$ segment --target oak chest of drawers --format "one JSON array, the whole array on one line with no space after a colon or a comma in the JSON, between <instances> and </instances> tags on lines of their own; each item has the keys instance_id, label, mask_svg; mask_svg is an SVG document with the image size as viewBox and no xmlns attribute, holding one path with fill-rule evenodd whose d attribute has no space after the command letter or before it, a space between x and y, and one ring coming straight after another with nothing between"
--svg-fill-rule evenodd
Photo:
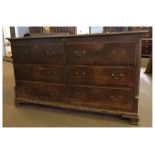
<instances>
[{"instance_id":1,"label":"oak chest of drawers","mask_svg":"<svg viewBox=\"0 0 155 155\"><path fill-rule=\"evenodd\" d=\"M22 102L49 105L55 107L103 113L119 115L126 118L129 118L133 124L138 124L138 102L139 84L140 64L141 42L143 32L132 32L128 33L117 33L94 35L64 36L40 37L14 38L10 39L12 50L16 86L15 87L15 104L24 103Z\"/></svg>"}]
</instances>

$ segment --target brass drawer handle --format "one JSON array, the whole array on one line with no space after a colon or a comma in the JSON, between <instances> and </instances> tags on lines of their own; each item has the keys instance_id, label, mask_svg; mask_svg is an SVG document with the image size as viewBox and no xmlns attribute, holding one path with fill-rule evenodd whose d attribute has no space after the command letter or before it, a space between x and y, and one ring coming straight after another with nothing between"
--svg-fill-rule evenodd
<instances>
[{"instance_id":1,"label":"brass drawer handle","mask_svg":"<svg viewBox=\"0 0 155 155\"><path fill-rule=\"evenodd\" d=\"M84 97L86 94L82 92L82 93L78 91L76 91L75 94L75 96L80 97Z\"/></svg>"},{"instance_id":2,"label":"brass drawer handle","mask_svg":"<svg viewBox=\"0 0 155 155\"><path fill-rule=\"evenodd\" d=\"M86 51L84 50L82 51L74 51L74 54L79 57L86 54Z\"/></svg>"},{"instance_id":3,"label":"brass drawer handle","mask_svg":"<svg viewBox=\"0 0 155 155\"><path fill-rule=\"evenodd\" d=\"M28 53L28 51L26 49L24 52L24 55L27 55Z\"/></svg>"},{"instance_id":4,"label":"brass drawer handle","mask_svg":"<svg viewBox=\"0 0 155 155\"><path fill-rule=\"evenodd\" d=\"M56 75L58 73L54 71L53 74Z\"/></svg>"},{"instance_id":5,"label":"brass drawer handle","mask_svg":"<svg viewBox=\"0 0 155 155\"><path fill-rule=\"evenodd\" d=\"M51 52L47 51L44 53L49 56L53 56L56 55L56 52L54 51Z\"/></svg>"},{"instance_id":6,"label":"brass drawer handle","mask_svg":"<svg viewBox=\"0 0 155 155\"><path fill-rule=\"evenodd\" d=\"M122 74L122 73L118 75L113 73L112 72L111 77L115 80L120 80L123 76L124 78L124 74Z\"/></svg>"},{"instance_id":7,"label":"brass drawer handle","mask_svg":"<svg viewBox=\"0 0 155 155\"><path fill-rule=\"evenodd\" d=\"M149 37L151 35L149 34L145 34L146 37Z\"/></svg>"},{"instance_id":8,"label":"brass drawer handle","mask_svg":"<svg viewBox=\"0 0 155 155\"><path fill-rule=\"evenodd\" d=\"M88 74L86 72L82 72L83 77L84 76Z\"/></svg>"},{"instance_id":9,"label":"brass drawer handle","mask_svg":"<svg viewBox=\"0 0 155 155\"><path fill-rule=\"evenodd\" d=\"M75 92L75 95L79 95L80 93L79 92Z\"/></svg>"},{"instance_id":10,"label":"brass drawer handle","mask_svg":"<svg viewBox=\"0 0 155 155\"><path fill-rule=\"evenodd\" d=\"M110 96L110 98L114 101L118 101L122 99L122 96Z\"/></svg>"},{"instance_id":11,"label":"brass drawer handle","mask_svg":"<svg viewBox=\"0 0 155 155\"><path fill-rule=\"evenodd\" d=\"M75 72L74 75L80 78L86 76L88 74L85 72Z\"/></svg>"}]
</instances>

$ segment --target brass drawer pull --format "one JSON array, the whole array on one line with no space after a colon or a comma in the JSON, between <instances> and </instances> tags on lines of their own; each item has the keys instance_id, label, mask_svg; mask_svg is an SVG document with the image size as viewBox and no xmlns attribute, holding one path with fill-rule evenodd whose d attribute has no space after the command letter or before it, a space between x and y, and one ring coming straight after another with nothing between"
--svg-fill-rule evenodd
<instances>
[{"instance_id":1,"label":"brass drawer pull","mask_svg":"<svg viewBox=\"0 0 155 155\"><path fill-rule=\"evenodd\" d=\"M84 97L86 94L83 92L76 91L75 94L75 96L80 97Z\"/></svg>"},{"instance_id":2,"label":"brass drawer pull","mask_svg":"<svg viewBox=\"0 0 155 155\"><path fill-rule=\"evenodd\" d=\"M124 74L122 74L122 73L118 75L113 73L112 72L111 77L115 80L120 80L123 76L124 78Z\"/></svg>"},{"instance_id":3,"label":"brass drawer pull","mask_svg":"<svg viewBox=\"0 0 155 155\"><path fill-rule=\"evenodd\" d=\"M86 76L88 74L85 72L75 72L74 75L80 78Z\"/></svg>"},{"instance_id":4,"label":"brass drawer pull","mask_svg":"<svg viewBox=\"0 0 155 155\"><path fill-rule=\"evenodd\" d=\"M82 72L83 77L84 76L88 74L86 72Z\"/></svg>"},{"instance_id":5,"label":"brass drawer pull","mask_svg":"<svg viewBox=\"0 0 155 155\"><path fill-rule=\"evenodd\" d=\"M149 37L151 35L149 34L145 34L146 37Z\"/></svg>"},{"instance_id":6,"label":"brass drawer pull","mask_svg":"<svg viewBox=\"0 0 155 155\"><path fill-rule=\"evenodd\" d=\"M46 51L45 54L49 56L53 56L57 53L55 51L49 52L50 51Z\"/></svg>"},{"instance_id":7,"label":"brass drawer pull","mask_svg":"<svg viewBox=\"0 0 155 155\"><path fill-rule=\"evenodd\" d=\"M86 54L86 51L84 50L82 51L74 51L74 54L79 57Z\"/></svg>"},{"instance_id":8,"label":"brass drawer pull","mask_svg":"<svg viewBox=\"0 0 155 155\"><path fill-rule=\"evenodd\" d=\"M110 96L110 98L114 101L118 101L122 99L122 96Z\"/></svg>"},{"instance_id":9,"label":"brass drawer pull","mask_svg":"<svg viewBox=\"0 0 155 155\"><path fill-rule=\"evenodd\" d=\"M53 74L56 75L58 73L54 71Z\"/></svg>"},{"instance_id":10,"label":"brass drawer pull","mask_svg":"<svg viewBox=\"0 0 155 155\"><path fill-rule=\"evenodd\" d=\"M79 95L80 93L79 92L75 92L75 95Z\"/></svg>"},{"instance_id":11,"label":"brass drawer pull","mask_svg":"<svg viewBox=\"0 0 155 155\"><path fill-rule=\"evenodd\" d=\"M27 49L26 51L25 49L24 54L27 55L28 53Z\"/></svg>"}]
</instances>

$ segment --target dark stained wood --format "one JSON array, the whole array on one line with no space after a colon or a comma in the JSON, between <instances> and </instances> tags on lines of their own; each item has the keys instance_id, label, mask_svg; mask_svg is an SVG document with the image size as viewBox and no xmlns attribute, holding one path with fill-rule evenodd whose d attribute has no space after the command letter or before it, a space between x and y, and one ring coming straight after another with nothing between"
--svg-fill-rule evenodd
<instances>
[{"instance_id":1,"label":"dark stained wood","mask_svg":"<svg viewBox=\"0 0 155 155\"><path fill-rule=\"evenodd\" d=\"M122 115L123 118L127 118L130 119L130 123L133 125L138 125L139 119L138 115L133 115L127 114L129 115Z\"/></svg>"},{"instance_id":2,"label":"dark stained wood","mask_svg":"<svg viewBox=\"0 0 155 155\"><path fill-rule=\"evenodd\" d=\"M106 109L113 110L121 110L132 111L133 109L133 94L132 90L128 89L109 88L105 88L99 87L101 88L95 87L77 86L69 86L68 89L67 95L69 98L69 103L71 104L75 104L79 106L88 106L93 107Z\"/></svg>"},{"instance_id":3,"label":"dark stained wood","mask_svg":"<svg viewBox=\"0 0 155 155\"><path fill-rule=\"evenodd\" d=\"M42 104L70 109L74 109L87 111L116 114L129 119L135 124L138 122L138 104L139 84L140 66L141 44L142 36L144 32L134 32L130 33L124 32L126 33L115 33L99 35L64 36L44 37L37 37L9 39L12 47L16 86L15 87L15 95L16 93L15 101L16 103L23 102L31 102L37 104Z\"/></svg>"},{"instance_id":4,"label":"dark stained wood","mask_svg":"<svg viewBox=\"0 0 155 155\"><path fill-rule=\"evenodd\" d=\"M46 35L34 36L25 38L21 37L15 38L6 38L11 41L14 40L22 40L37 39L52 38L76 38L80 37L78 38L83 37L99 37L112 36L116 36L118 37L123 36L123 37L127 35L129 36L127 37L134 36L141 36L141 38L143 34L149 32L146 30L138 30L138 31L120 32L114 32L106 33L94 34L96 33L92 34L87 34L71 35L66 36L60 35Z\"/></svg>"},{"instance_id":5,"label":"dark stained wood","mask_svg":"<svg viewBox=\"0 0 155 155\"><path fill-rule=\"evenodd\" d=\"M39 99L43 100L52 101L65 101L65 86L63 85L59 85L46 83L42 83L38 82L39 83L33 82L28 82L20 81L16 81L16 89L15 87L16 92L16 96L17 98L20 97Z\"/></svg>"},{"instance_id":6,"label":"dark stained wood","mask_svg":"<svg viewBox=\"0 0 155 155\"><path fill-rule=\"evenodd\" d=\"M64 79L64 67L62 66L54 65L56 66L48 65L33 65L27 64L23 65L15 64L14 67L15 74L16 80L32 81L36 82L34 81L47 82L59 83L63 83L65 82Z\"/></svg>"},{"instance_id":7,"label":"dark stained wood","mask_svg":"<svg viewBox=\"0 0 155 155\"><path fill-rule=\"evenodd\" d=\"M91 42L77 43L79 42L73 43L67 43L66 47L67 53L67 63L70 64L75 64L94 65L135 65L135 54L136 42L126 42L120 41L122 42Z\"/></svg>"},{"instance_id":8,"label":"dark stained wood","mask_svg":"<svg viewBox=\"0 0 155 155\"><path fill-rule=\"evenodd\" d=\"M54 44L32 45L20 45L12 46L12 50L14 54L14 62L20 64L64 64L64 51L63 44L61 43L56 43L58 44Z\"/></svg>"},{"instance_id":9,"label":"dark stained wood","mask_svg":"<svg viewBox=\"0 0 155 155\"><path fill-rule=\"evenodd\" d=\"M134 87L134 82L135 68L133 67L112 67L94 66L67 66L67 82L73 84L80 84L93 85L112 86L130 87Z\"/></svg>"},{"instance_id":10,"label":"dark stained wood","mask_svg":"<svg viewBox=\"0 0 155 155\"><path fill-rule=\"evenodd\" d=\"M62 103L60 102L52 102L39 99L22 98L17 98L16 96L15 101L16 105L19 106L21 104L25 103L29 103L45 105L49 106L54 107L64 108L66 112L67 111L74 109L73 110L92 112L104 114L109 114L118 115L122 117L123 118L128 118L130 120L131 124L138 125L139 118L137 113L129 112L127 112L123 110L119 111L115 110L110 110L101 108L97 108L93 107L93 108L89 106L78 106L74 104L75 105L71 104L67 104L63 102Z\"/></svg>"}]
</instances>

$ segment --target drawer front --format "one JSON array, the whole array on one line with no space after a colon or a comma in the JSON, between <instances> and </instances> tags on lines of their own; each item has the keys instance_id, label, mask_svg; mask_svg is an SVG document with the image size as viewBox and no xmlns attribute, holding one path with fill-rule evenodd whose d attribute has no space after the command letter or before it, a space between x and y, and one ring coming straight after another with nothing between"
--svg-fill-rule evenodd
<instances>
[{"instance_id":1,"label":"drawer front","mask_svg":"<svg viewBox=\"0 0 155 155\"><path fill-rule=\"evenodd\" d=\"M67 51L67 63L70 64L86 64L91 65L95 64L100 65L134 65L135 63L135 58L136 42L89 42L85 43L69 43L66 45Z\"/></svg>"},{"instance_id":2,"label":"drawer front","mask_svg":"<svg viewBox=\"0 0 155 155\"><path fill-rule=\"evenodd\" d=\"M66 78L68 83L75 84L95 85L114 86L119 86L130 87L134 86L134 80L135 72L135 68L129 67L104 67L96 66L91 67L81 66L68 66L67 69L67 78Z\"/></svg>"},{"instance_id":3,"label":"drawer front","mask_svg":"<svg viewBox=\"0 0 155 155\"><path fill-rule=\"evenodd\" d=\"M133 94L132 90L128 89L114 89L108 88L90 87L73 86L69 86L67 91L69 99L68 98L69 103L74 105L81 106L91 107L103 109L107 109L112 110L112 109L117 110L121 110L132 111L133 107L133 102L134 104L133 98Z\"/></svg>"},{"instance_id":4,"label":"drawer front","mask_svg":"<svg viewBox=\"0 0 155 155\"><path fill-rule=\"evenodd\" d=\"M46 44L40 45L20 45L12 46L13 53L13 57L14 63L25 64L64 64L64 45L60 43L61 44L50 44L44 45Z\"/></svg>"},{"instance_id":5,"label":"drawer front","mask_svg":"<svg viewBox=\"0 0 155 155\"><path fill-rule=\"evenodd\" d=\"M60 66L41 65L23 65L15 64L14 67L16 80L21 80L32 81L49 82L60 83L64 83L64 67Z\"/></svg>"},{"instance_id":6,"label":"drawer front","mask_svg":"<svg viewBox=\"0 0 155 155\"><path fill-rule=\"evenodd\" d=\"M65 99L65 86L63 85L55 85L43 83L24 82L22 82L18 81L17 83L16 81L16 89L15 87L16 93L16 97L25 98L29 98L41 100L54 101L64 101Z\"/></svg>"}]
</instances>

